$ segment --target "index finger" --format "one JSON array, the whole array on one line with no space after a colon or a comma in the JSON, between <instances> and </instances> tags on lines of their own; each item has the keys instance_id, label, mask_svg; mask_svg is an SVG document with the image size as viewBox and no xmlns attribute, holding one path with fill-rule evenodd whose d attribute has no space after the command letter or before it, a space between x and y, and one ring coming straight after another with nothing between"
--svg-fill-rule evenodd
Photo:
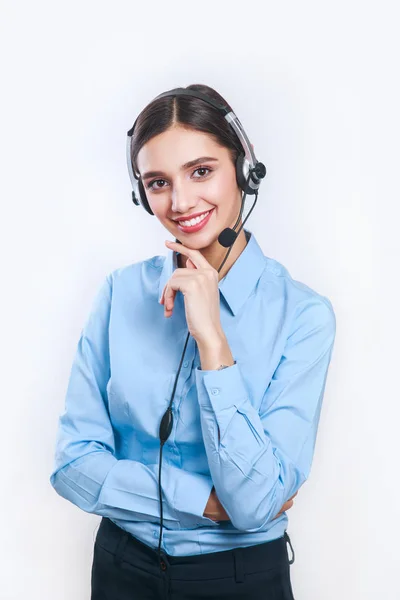
<instances>
[{"instance_id":1,"label":"index finger","mask_svg":"<svg viewBox=\"0 0 400 600\"><path fill-rule=\"evenodd\" d=\"M165 240L166 245L190 258L194 265L198 268L210 267L210 264L201 253L199 250L188 248L182 244L177 243L169 240Z\"/></svg>"}]
</instances>

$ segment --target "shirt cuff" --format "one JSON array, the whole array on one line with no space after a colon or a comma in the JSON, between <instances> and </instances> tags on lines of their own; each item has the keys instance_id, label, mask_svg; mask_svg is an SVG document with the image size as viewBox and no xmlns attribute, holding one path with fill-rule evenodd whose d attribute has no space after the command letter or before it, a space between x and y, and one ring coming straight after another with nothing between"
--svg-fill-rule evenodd
<instances>
[{"instance_id":1,"label":"shirt cuff","mask_svg":"<svg viewBox=\"0 0 400 600\"><path fill-rule=\"evenodd\" d=\"M236 410L246 401L248 394L238 364L236 363L222 370L202 370L196 367L195 374L199 405L208 408L212 407L216 413L233 408Z\"/></svg>"},{"instance_id":2,"label":"shirt cuff","mask_svg":"<svg viewBox=\"0 0 400 600\"><path fill-rule=\"evenodd\" d=\"M222 440L233 418L242 405L247 404L249 395L238 364L234 364L223 370L203 370L195 369L195 374L199 405L205 411L213 412L217 423L220 435L220 439ZM245 412L247 407L244 405L242 411Z\"/></svg>"},{"instance_id":3,"label":"shirt cuff","mask_svg":"<svg viewBox=\"0 0 400 600\"><path fill-rule=\"evenodd\" d=\"M203 515L213 487L213 482L210 476L194 473L185 472L185 477L178 477L176 484L174 498L174 508L176 513L183 528L193 528L199 525L211 525L218 526L218 522L214 521ZM187 478L191 478L190 483Z\"/></svg>"}]
</instances>

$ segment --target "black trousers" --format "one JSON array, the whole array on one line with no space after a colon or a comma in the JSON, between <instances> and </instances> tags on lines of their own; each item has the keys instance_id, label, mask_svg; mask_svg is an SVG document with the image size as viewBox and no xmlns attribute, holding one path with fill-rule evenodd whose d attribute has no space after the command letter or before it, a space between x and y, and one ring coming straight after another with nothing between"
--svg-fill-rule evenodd
<instances>
[{"instance_id":1,"label":"black trousers","mask_svg":"<svg viewBox=\"0 0 400 600\"><path fill-rule=\"evenodd\" d=\"M288 533L276 540L248 547L199 555L177 556L170 556L163 551L161 562L157 547L153 549L119 527L109 519L103 517L95 539L91 579L91 600L202 600L206 599L227 600L294 600L290 577L290 565L294 560L294 554ZM292 560L289 561L287 542L289 542L292 552Z\"/></svg>"}]
</instances>

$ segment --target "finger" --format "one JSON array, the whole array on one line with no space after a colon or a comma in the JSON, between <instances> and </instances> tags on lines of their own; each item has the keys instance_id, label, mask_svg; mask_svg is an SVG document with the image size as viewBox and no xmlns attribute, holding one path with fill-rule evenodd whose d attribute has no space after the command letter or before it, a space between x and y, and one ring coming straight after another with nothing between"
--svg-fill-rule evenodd
<instances>
[{"instance_id":1,"label":"finger","mask_svg":"<svg viewBox=\"0 0 400 600\"><path fill-rule=\"evenodd\" d=\"M164 304L165 307L165 295L166 289L168 284L165 284L163 290L160 301L160 304Z\"/></svg>"},{"instance_id":2,"label":"finger","mask_svg":"<svg viewBox=\"0 0 400 600\"><path fill-rule=\"evenodd\" d=\"M165 286L164 286L161 297L159 301L160 304L163 304L164 302L164 298Z\"/></svg>"},{"instance_id":3,"label":"finger","mask_svg":"<svg viewBox=\"0 0 400 600\"><path fill-rule=\"evenodd\" d=\"M168 247L186 256L191 259L196 268L210 267L210 264L200 252L199 250L192 249L188 248L182 244L179 244L166 239L165 243Z\"/></svg>"},{"instance_id":4,"label":"finger","mask_svg":"<svg viewBox=\"0 0 400 600\"><path fill-rule=\"evenodd\" d=\"M293 504L293 502L289 503L291 504L287 503L286 503L272 520L276 519L278 517L286 511L290 509Z\"/></svg>"},{"instance_id":5,"label":"finger","mask_svg":"<svg viewBox=\"0 0 400 600\"><path fill-rule=\"evenodd\" d=\"M187 258L186 263L186 268L192 269L196 269L196 267L194 263L192 262L190 258Z\"/></svg>"},{"instance_id":6,"label":"finger","mask_svg":"<svg viewBox=\"0 0 400 600\"><path fill-rule=\"evenodd\" d=\"M164 304L165 309L171 310L173 308L174 300L176 293L175 291L168 287L168 284L165 284L160 301L160 304ZM170 296L166 297L166 293L168 289L170 290L169 292L172 296L172 302Z\"/></svg>"},{"instance_id":7,"label":"finger","mask_svg":"<svg viewBox=\"0 0 400 600\"><path fill-rule=\"evenodd\" d=\"M277 514L274 518L274 519L281 515L284 512L290 509L293 504L293 501L289 501L285 503Z\"/></svg>"},{"instance_id":8,"label":"finger","mask_svg":"<svg viewBox=\"0 0 400 600\"><path fill-rule=\"evenodd\" d=\"M165 312L169 312L171 309L171 294L167 285L164 294L164 306Z\"/></svg>"},{"instance_id":9,"label":"finger","mask_svg":"<svg viewBox=\"0 0 400 600\"><path fill-rule=\"evenodd\" d=\"M175 294L176 296L176 291L171 288L171 286L167 285L165 290L164 297L164 306L166 311L168 312L172 312L174 304Z\"/></svg>"}]
</instances>

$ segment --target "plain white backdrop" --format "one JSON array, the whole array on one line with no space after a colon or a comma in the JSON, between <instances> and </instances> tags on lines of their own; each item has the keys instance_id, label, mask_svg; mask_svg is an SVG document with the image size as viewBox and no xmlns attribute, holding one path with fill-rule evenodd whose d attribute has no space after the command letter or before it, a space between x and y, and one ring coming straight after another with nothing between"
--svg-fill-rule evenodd
<instances>
[{"instance_id":1,"label":"plain white backdrop","mask_svg":"<svg viewBox=\"0 0 400 600\"><path fill-rule=\"evenodd\" d=\"M400 552L399 463L399 236L399 45L397 3L355 1L205 2L52 1L2 1L0 24L1 76L0 142L1 146L1 363L2 367L0 600L88 600L94 537L101 518L84 512L57 495L50 484L58 416L63 410L68 378L79 335L97 288L112 269L165 252L164 239L172 239L155 218L132 204L125 155L125 138L138 113L159 93L175 87L201 82L216 88L233 107L253 143L257 157L269 170L247 228L254 232L265 254L285 264L292 276L331 298L337 318L337 336L329 373L311 474L289 511L289 533L297 556L290 572L296 600L398 600Z\"/></svg>"}]
</instances>

